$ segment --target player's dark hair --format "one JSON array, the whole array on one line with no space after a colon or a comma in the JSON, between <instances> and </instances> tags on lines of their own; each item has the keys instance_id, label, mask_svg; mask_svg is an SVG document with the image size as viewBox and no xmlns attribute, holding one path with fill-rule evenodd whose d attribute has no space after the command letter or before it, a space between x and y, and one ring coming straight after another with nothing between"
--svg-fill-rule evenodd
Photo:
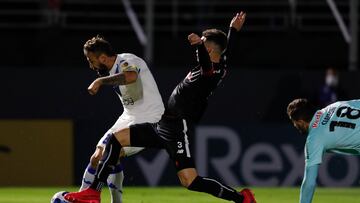
<instances>
[{"instance_id":1,"label":"player's dark hair","mask_svg":"<svg viewBox=\"0 0 360 203\"><path fill-rule=\"evenodd\" d=\"M309 122L310 122L316 111L316 109L314 105L306 99L302 98L300 98L292 101L287 107L287 113L290 119L295 121L302 120Z\"/></svg>"},{"instance_id":2,"label":"player's dark hair","mask_svg":"<svg viewBox=\"0 0 360 203\"><path fill-rule=\"evenodd\" d=\"M206 37L206 40L214 43L219 46L221 52L225 50L227 46L227 36L223 31L216 29L208 29L204 31L203 30L202 36Z\"/></svg>"},{"instance_id":3,"label":"player's dark hair","mask_svg":"<svg viewBox=\"0 0 360 203\"><path fill-rule=\"evenodd\" d=\"M83 49L88 52L92 52L93 53L97 56L104 54L108 56L114 56L116 55L112 48L112 47L109 42L99 35L96 36L86 42L84 45Z\"/></svg>"}]
</instances>

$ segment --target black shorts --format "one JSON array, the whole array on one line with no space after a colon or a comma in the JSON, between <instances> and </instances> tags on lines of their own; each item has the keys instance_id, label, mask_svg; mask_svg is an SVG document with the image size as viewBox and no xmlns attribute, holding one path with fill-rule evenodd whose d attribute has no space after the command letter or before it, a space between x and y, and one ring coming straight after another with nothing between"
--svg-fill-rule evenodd
<instances>
[{"instance_id":1,"label":"black shorts","mask_svg":"<svg viewBox=\"0 0 360 203\"><path fill-rule=\"evenodd\" d=\"M187 168L195 168L195 164L190 149L189 135L190 137L193 133L193 127L187 123L185 119L173 118L168 118L164 116L158 124L147 123L131 125L130 128L130 145L134 147L156 148L161 149L166 149L171 159L174 163L177 171Z\"/></svg>"}]
</instances>

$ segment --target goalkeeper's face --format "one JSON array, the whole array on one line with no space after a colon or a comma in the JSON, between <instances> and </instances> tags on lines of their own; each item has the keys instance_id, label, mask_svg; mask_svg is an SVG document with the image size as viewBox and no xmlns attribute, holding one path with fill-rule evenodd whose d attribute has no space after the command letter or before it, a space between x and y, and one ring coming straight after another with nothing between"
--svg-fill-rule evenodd
<instances>
[{"instance_id":1,"label":"goalkeeper's face","mask_svg":"<svg viewBox=\"0 0 360 203\"><path fill-rule=\"evenodd\" d=\"M292 120L293 124L295 127L296 128L297 128L300 133L304 135L308 134L308 131L309 123L303 120Z\"/></svg>"}]
</instances>

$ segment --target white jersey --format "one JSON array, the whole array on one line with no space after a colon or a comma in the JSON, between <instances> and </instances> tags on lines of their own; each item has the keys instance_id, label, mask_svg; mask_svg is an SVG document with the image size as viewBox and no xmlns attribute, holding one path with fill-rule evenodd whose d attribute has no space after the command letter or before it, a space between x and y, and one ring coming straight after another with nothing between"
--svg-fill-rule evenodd
<instances>
[{"instance_id":1,"label":"white jersey","mask_svg":"<svg viewBox=\"0 0 360 203\"><path fill-rule=\"evenodd\" d=\"M127 114L128 116L135 117L138 122L157 122L161 117L164 111L164 105L156 83L147 65L144 60L140 58L133 54L127 53L118 54L114 64L110 71L110 75L112 75L128 71L135 71L139 74L136 82L126 85L115 86L113 87L115 91L118 95L123 105L124 110L123 114Z\"/></svg>"}]
</instances>

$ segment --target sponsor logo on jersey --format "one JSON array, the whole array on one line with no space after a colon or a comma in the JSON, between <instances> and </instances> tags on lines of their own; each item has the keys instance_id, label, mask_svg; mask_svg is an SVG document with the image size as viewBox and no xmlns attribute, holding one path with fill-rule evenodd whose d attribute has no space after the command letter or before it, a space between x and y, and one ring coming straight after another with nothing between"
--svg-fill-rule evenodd
<instances>
[{"instance_id":1,"label":"sponsor logo on jersey","mask_svg":"<svg viewBox=\"0 0 360 203\"><path fill-rule=\"evenodd\" d=\"M134 105L135 102L134 101L132 98L123 98L123 105L126 106L130 105Z\"/></svg>"},{"instance_id":2,"label":"sponsor logo on jersey","mask_svg":"<svg viewBox=\"0 0 360 203\"><path fill-rule=\"evenodd\" d=\"M121 63L121 67L124 68L128 66L129 64L126 62L125 61L122 65Z\"/></svg>"},{"instance_id":3,"label":"sponsor logo on jersey","mask_svg":"<svg viewBox=\"0 0 360 203\"><path fill-rule=\"evenodd\" d=\"M177 154L183 154L184 152L184 150L182 149L178 149L177 152Z\"/></svg>"},{"instance_id":4,"label":"sponsor logo on jersey","mask_svg":"<svg viewBox=\"0 0 360 203\"><path fill-rule=\"evenodd\" d=\"M312 128L317 128L319 125L320 119L323 113L321 111L317 111L319 112L316 112L315 116L315 120L313 124L312 123Z\"/></svg>"},{"instance_id":5,"label":"sponsor logo on jersey","mask_svg":"<svg viewBox=\"0 0 360 203\"><path fill-rule=\"evenodd\" d=\"M325 116L322 122L321 123L322 125L326 125L334 113L336 109L336 107L332 107Z\"/></svg>"}]
</instances>

